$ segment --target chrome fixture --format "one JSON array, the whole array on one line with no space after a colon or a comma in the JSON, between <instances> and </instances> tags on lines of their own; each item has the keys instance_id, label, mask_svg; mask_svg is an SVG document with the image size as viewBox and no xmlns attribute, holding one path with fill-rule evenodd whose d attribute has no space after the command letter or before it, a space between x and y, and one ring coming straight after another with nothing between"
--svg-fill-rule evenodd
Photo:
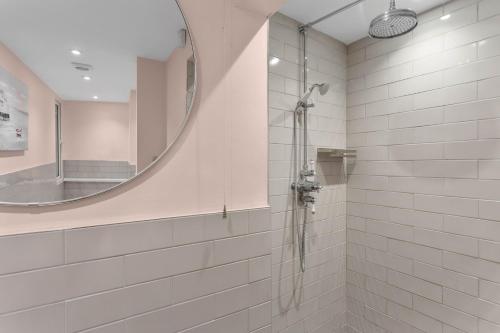
<instances>
[{"instance_id":1,"label":"chrome fixture","mask_svg":"<svg viewBox=\"0 0 500 333\"><path fill-rule=\"evenodd\" d=\"M315 179L316 174L315 160L308 161L308 139L308 131L307 118L308 108L314 107L314 104L308 102L316 87L321 95L325 95L329 89L329 84L325 83L319 84L313 84L310 89L307 89L307 73L304 81L304 96L299 100L295 109L294 126L294 133L296 133L298 126L297 124L302 121L303 129L303 166L299 173L295 175L295 180L291 185L294 195L294 219L297 223L296 227L299 253L301 271L305 272L305 239L307 220L307 213L309 208L312 214L316 214L316 198L312 193L319 193L322 187ZM303 209L302 227L300 228L298 218L299 202ZM299 145L295 142L296 150ZM299 162L296 157L295 163ZM299 168L293 168L296 170Z\"/></svg>"},{"instance_id":2,"label":"chrome fixture","mask_svg":"<svg viewBox=\"0 0 500 333\"><path fill-rule=\"evenodd\" d=\"M332 148L318 147L317 150L317 154L319 155L323 155L327 156L331 158L356 158L357 154L356 150L348 149L340 149Z\"/></svg>"},{"instance_id":3,"label":"chrome fixture","mask_svg":"<svg viewBox=\"0 0 500 333\"><path fill-rule=\"evenodd\" d=\"M396 0L390 0L389 6L389 10L373 19L370 25L369 34L372 38L381 39L387 39L400 36L410 32L418 26L418 21L417 14L413 11L409 9L396 9ZM316 20L303 25L298 28L300 32L307 30L307 28L311 27L321 22L347 10L356 6L366 0L356 0Z\"/></svg>"},{"instance_id":4,"label":"chrome fixture","mask_svg":"<svg viewBox=\"0 0 500 333\"><path fill-rule=\"evenodd\" d=\"M312 22L299 26L299 31L301 38L301 48L303 62L302 79L304 90L304 95L298 102L295 109L294 126L294 162L298 164L298 151L297 134L298 125L302 120L303 134L303 152L302 157L303 165L299 173L298 167L294 167L294 181L291 185L293 192L293 213L294 225L297 235L301 270L305 272L305 240L308 209L314 214L316 199L313 193L321 191L321 187L315 179L315 161L308 161L308 148L307 137L308 131L307 118L308 108L315 106L309 100L314 90L318 88L320 95L328 93L329 87L327 83L312 85L308 90L308 71L307 38L308 29L317 24L359 4L365 0L356 0ZM370 24L369 35L374 38L393 38L411 32L418 24L417 14L413 11L408 9L397 9L395 0L390 0L388 11L376 17ZM337 150L329 154L334 157L355 157L355 152L347 150ZM301 207L303 211L302 226L300 224L298 216Z\"/></svg>"},{"instance_id":5,"label":"chrome fixture","mask_svg":"<svg viewBox=\"0 0 500 333\"><path fill-rule=\"evenodd\" d=\"M294 135L296 135L298 128L298 123L302 122L303 130L303 166L299 173L295 172L294 181L291 185L294 195L294 201L293 208L294 220L297 224L295 228L297 236L301 271L305 273L305 240L307 221L307 214L309 207L312 214L316 214L316 198L313 193L319 193L322 187L315 179L316 173L314 160L308 161L308 139L307 141L308 129L307 120L308 108L314 107L314 104L309 103L309 99L314 90L318 88L320 94L325 95L329 89L329 85L325 83L321 84L315 84L308 90L306 81L304 81L305 93L303 97L299 100L295 109L294 126ZM303 211L302 226L300 229L298 214L300 209L299 204L300 203ZM295 150L298 151L299 145L294 139ZM296 157L294 163L300 163L296 155ZM298 171L298 166L293 169Z\"/></svg>"},{"instance_id":6,"label":"chrome fixture","mask_svg":"<svg viewBox=\"0 0 500 333\"><path fill-rule=\"evenodd\" d=\"M357 0L350 3L348 4L318 19L307 24L301 26L299 29L300 30L304 28L308 28L313 26L329 18L347 10L359 4L365 0Z\"/></svg>"},{"instance_id":7,"label":"chrome fixture","mask_svg":"<svg viewBox=\"0 0 500 333\"><path fill-rule=\"evenodd\" d=\"M314 193L321 191L321 186L315 179L315 160L308 161L308 109L315 106L310 101L311 96L317 88L320 95L324 95L328 92L330 87L328 83L314 84L308 89L307 70L308 65L307 52L307 26L301 26L300 30L302 45L301 49L303 53L303 80L304 94L297 103L294 116L294 163L296 163L294 169L294 180L291 186L293 193L293 219L297 237L301 271L305 272L305 239L308 213L309 209L313 215L316 211L315 207L316 199ZM302 123L303 135L302 147L303 151L301 159L302 161L302 169L297 166L300 163L298 153L300 145L296 139L298 135L300 122ZM302 223L299 222L299 211L303 211Z\"/></svg>"},{"instance_id":8,"label":"chrome fixture","mask_svg":"<svg viewBox=\"0 0 500 333\"><path fill-rule=\"evenodd\" d=\"M389 10L373 19L370 25L369 34L372 38L383 39L387 39L400 36L410 32L415 29L418 24L417 14L413 11L408 9L397 9L396 6L395 0L390 0L390 5Z\"/></svg>"},{"instance_id":9,"label":"chrome fixture","mask_svg":"<svg viewBox=\"0 0 500 333\"><path fill-rule=\"evenodd\" d=\"M307 104L310 97L314 90L314 89L318 88L319 90L320 95L325 95L328 91L330 87L328 83L324 83L322 84L314 84L307 92L299 101L297 105L297 108L304 107L314 107L314 105L312 104Z\"/></svg>"}]
</instances>

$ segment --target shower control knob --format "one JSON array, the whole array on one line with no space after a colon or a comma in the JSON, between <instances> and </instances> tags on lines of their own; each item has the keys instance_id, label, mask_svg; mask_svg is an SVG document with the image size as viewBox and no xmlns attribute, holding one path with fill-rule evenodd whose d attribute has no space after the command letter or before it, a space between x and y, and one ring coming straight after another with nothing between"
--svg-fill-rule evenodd
<instances>
[{"instance_id":1,"label":"shower control knob","mask_svg":"<svg viewBox=\"0 0 500 333\"><path fill-rule=\"evenodd\" d=\"M304 177L310 177L315 175L315 171L313 170L302 170L301 172L301 176Z\"/></svg>"},{"instance_id":2,"label":"shower control knob","mask_svg":"<svg viewBox=\"0 0 500 333\"><path fill-rule=\"evenodd\" d=\"M306 185L309 193L310 192L318 192L322 189L322 185L321 187L318 182L307 182Z\"/></svg>"},{"instance_id":3,"label":"shower control knob","mask_svg":"<svg viewBox=\"0 0 500 333\"><path fill-rule=\"evenodd\" d=\"M304 195L302 198L303 202L307 204L314 204L315 202L315 198L312 196L308 195Z\"/></svg>"},{"instance_id":4,"label":"shower control knob","mask_svg":"<svg viewBox=\"0 0 500 333\"><path fill-rule=\"evenodd\" d=\"M321 187L318 182L304 181L303 182L297 183L293 183L291 186L292 189L300 193L318 192L322 189L322 185Z\"/></svg>"}]
</instances>

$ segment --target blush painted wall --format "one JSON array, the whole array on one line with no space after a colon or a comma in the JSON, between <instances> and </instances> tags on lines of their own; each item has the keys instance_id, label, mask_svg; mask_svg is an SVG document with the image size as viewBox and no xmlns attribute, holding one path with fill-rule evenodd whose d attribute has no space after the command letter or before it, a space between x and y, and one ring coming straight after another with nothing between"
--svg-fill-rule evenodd
<instances>
[{"instance_id":1,"label":"blush painted wall","mask_svg":"<svg viewBox=\"0 0 500 333\"><path fill-rule=\"evenodd\" d=\"M129 105L129 163L132 165L137 165L137 91L133 89L130 93L129 102L128 107Z\"/></svg>"},{"instance_id":2,"label":"blush painted wall","mask_svg":"<svg viewBox=\"0 0 500 333\"><path fill-rule=\"evenodd\" d=\"M193 55L190 43L188 43L186 47L175 49L166 62L166 101L167 145L174 141L185 118L187 111L186 101L187 95L187 64L189 59Z\"/></svg>"},{"instance_id":3,"label":"blush painted wall","mask_svg":"<svg viewBox=\"0 0 500 333\"><path fill-rule=\"evenodd\" d=\"M63 160L92 160L125 161L129 161L129 103L123 103L91 102L65 101L62 104L62 126L63 148Z\"/></svg>"},{"instance_id":4,"label":"blush painted wall","mask_svg":"<svg viewBox=\"0 0 500 333\"><path fill-rule=\"evenodd\" d=\"M0 152L0 174L4 174L38 166L55 162L55 104L57 97L55 93L47 86L13 53L3 44L0 41L0 66L28 87L28 94L29 130L28 135L29 145L29 149L25 151L13 152Z\"/></svg>"},{"instance_id":5,"label":"blush painted wall","mask_svg":"<svg viewBox=\"0 0 500 333\"><path fill-rule=\"evenodd\" d=\"M137 123L137 168L140 172L156 160L166 148L167 134L167 130L165 106L166 102L165 95L166 87L165 62L138 57L137 62L137 108L138 112Z\"/></svg>"},{"instance_id":6,"label":"blush painted wall","mask_svg":"<svg viewBox=\"0 0 500 333\"><path fill-rule=\"evenodd\" d=\"M156 166L137 179L108 194L66 205L40 208L0 207L0 234L4 235L37 231L63 229L71 227L105 224L222 211L225 202L229 210L268 206L267 161L267 57L268 25L267 16L277 10L284 1L218 0L211 1L183 0L179 1L192 28L194 42L198 50L200 89L195 101L196 106L185 130L169 152Z\"/></svg>"},{"instance_id":7,"label":"blush painted wall","mask_svg":"<svg viewBox=\"0 0 500 333\"><path fill-rule=\"evenodd\" d=\"M138 171L145 169L154 160L176 139L187 113L186 103L187 75L187 62L193 55L191 43L189 39L186 47L175 49L165 61L161 61L142 58L138 58L137 75L138 79L137 86L137 108L139 115L137 122L138 129L137 144L137 151Z\"/></svg>"}]
</instances>

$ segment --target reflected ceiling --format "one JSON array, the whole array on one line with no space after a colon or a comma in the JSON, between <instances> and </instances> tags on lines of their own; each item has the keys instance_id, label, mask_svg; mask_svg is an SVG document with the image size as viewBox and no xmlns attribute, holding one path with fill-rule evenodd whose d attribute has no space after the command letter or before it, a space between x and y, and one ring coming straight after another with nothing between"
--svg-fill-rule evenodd
<instances>
[{"instance_id":1,"label":"reflected ceiling","mask_svg":"<svg viewBox=\"0 0 500 333\"><path fill-rule=\"evenodd\" d=\"M91 100L93 95L99 95L100 101L119 102L128 102L130 90L136 87L136 56L165 61L174 48L181 46L181 37L178 32L186 26L175 1L147 0L147 7L144 0L116 0L94 1L56 0L1 0L2 20L0 20L0 39L11 50L64 100ZM87 74L75 72L70 63L75 61L93 65L92 82L84 82L81 77ZM82 55L78 57L73 56L70 51L75 48L81 50Z\"/></svg>"}]
</instances>

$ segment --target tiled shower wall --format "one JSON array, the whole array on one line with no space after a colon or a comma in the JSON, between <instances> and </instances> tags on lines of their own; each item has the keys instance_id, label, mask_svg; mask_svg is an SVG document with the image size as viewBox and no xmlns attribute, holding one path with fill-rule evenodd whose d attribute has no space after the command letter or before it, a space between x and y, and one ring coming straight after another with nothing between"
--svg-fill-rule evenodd
<instances>
[{"instance_id":1,"label":"tiled shower wall","mask_svg":"<svg viewBox=\"0 0 500 333\"><path fill-rule=\"evenodd\" d=\"M48 164L14 172L8 174L0 175L0 202L19 203L48 202L53 202L88 196L105 190L118 185L114 182L107 182L104 180L113 179L129 179L135 175L135 166L130 164L126 161L102 161L80 160L65 160L63 169L64 173L65 182L61 183L57 182L56 175L56 163ZM102 179L102 182L90 181L82 182L81 180L77 182L70 178L83 178Z\"/></svg>"},{"instance_id":2,"label":"tiled shower wall","mask_svg":"<svg viewBox=\"0 0 500 333\"><path fill-rule=\"evenodd\" d=\"M470 333L500 333L500 0L457 0L421 15L420 24L413 33L397 39L380 42L365 39L350 46L348 54L348 145L359 152L348 182L348 237L347 282L348 324L350 332L377 333L387 332ZM450 14L447 20L439 19Z\"/></svg>"},{"instance_id":3,"label":"tiled shower wall","mask_svg":"<svg viewBox=\"0 0 500 333\"><path fill-rule=\"evenodd\" d=\"M64 160L63 170L65 179L63 188L64 200L89 196L109 189L117 185L117 183L109 180L126 180L135 176L136 172L136 166L131 164L127 161L84 160ZM83 180L87 177L87 181Z\"/></svg>"},{"instance_id":4,"label":"tiled shower wall","mask_svg":"<svg viewBox=\"0 0 500 333\"><path fill-rule=\"evenodd\" d=\"M56 177L56 164L52 163L18 171L0 175L0 202L22 203L25 202L47 202L64 200L63 188L57 184Z\"/></svg>"},{"instance_id":5,"label":"tiled shower wall","mask_svg":"<svg viewBox=\"0 0 500 333\"><path fill-rule=\"evenodd\" d=\"M5 333L207 333L269 333L271 320L271 253L270 212L268 208L248 211L231 212L226 220L219 214L177 218L14 236L0 237L0 332Z\"/></svg>"},{"instance_id":6,"label":"tiled shower wall","mask_svg":"<svg viewBox=\"0 0 500 333\"><path fill-rule=\"evenodd\" d=\"M127 161L92 160L64 160L63 169L65 178L81 178L114 179L128 179L136 175L136 166L131 164Z\"/></svg>"},{"instance_id":7,"label":"tiled shower wall","mask_svg":"<svg viewBox=\"0 0 500 333\"><path fill-rule=\"evenodd\" d=\"M301 93L298 23L278 13L271 19L270 32L270 59L276 58L270 66L269 89L270 167L270 199L272 214L272 279L273 283L272 332L303 333L342 332L345 324L345 264L346 242L346 187L342 160L321 158L317 165L319 179L324 187L318 198L317 214L309 217L307 231L306 274L300 274L296 235L292 226L291 196L290 185L293 180L292 173L293 111ZM309 84L327 82L332 86L329 93L323 97L314 94L315 107L310 109L309 126L309 159L316 159L316 147L345 148L346 142L346 80L346 46L311 29L308 37L309 49Z\"/></svg>"}]
</instances>

